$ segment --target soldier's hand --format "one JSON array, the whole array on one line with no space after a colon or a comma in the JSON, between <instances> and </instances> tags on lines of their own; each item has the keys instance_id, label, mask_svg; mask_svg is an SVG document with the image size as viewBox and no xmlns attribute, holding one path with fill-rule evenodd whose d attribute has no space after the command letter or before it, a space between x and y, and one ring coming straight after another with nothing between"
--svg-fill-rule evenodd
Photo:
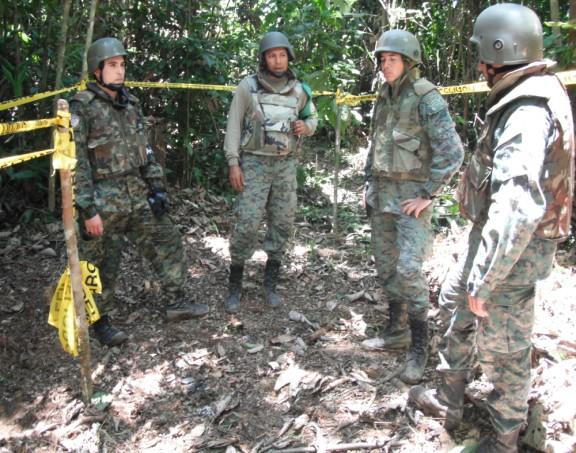
<instances>
[{"instance_id":1,"label":"soldier's hand","mask_svg":"<svg viewBox=\"0 0 576 453\"><path fill-rule=\"evenodd\" d=\"M238 192L243 191L244 185L244 178L243 173L239 165L229 166L229 179L230 183L234 189Z\"/></svg>"},{"instance_id":2,"label":"soldier's hand","mask_svg":"<svg viewBox=\"0 0 576 453\"><path fill-rule=\"evenodd\" d=\"M468 296L468 302L470 310L478 317L488 317L489 314L486 308L486 301L482 299L469 295Z\"/></svg>"},{"instance_id":3,"label":"soldier's hand","mask_svg":"<svg viewBox=\"0 0 576 453\"><path fill-rule=\"evenodd\" d=\"M292 132L296 135L307 135L309 131L309 129L305 122L302 120L297 120L292 123Z\"/></svg>"},{"instance_id":4,"label":"soldier's hand","mask_svg":"<svg viewBox=\"0 0 576 453\"><path fill-rule=\"evenodd\" d=\"M164 190L155 190L148 195L148 201L152 211L155 217L159 218L168 212L170 207L170 203L167 194Z\"/></svg>"},{"instance_id":5,"label":"soldier's hand","mask_svg":"<svg viewBox=\"0 0 576 453\"><path fill-rule=\"evenodd\" d=\"M415 198L406 200L401 203L403 213L410 216L412 215L416 218L418 218L421 212L425 210L432 202L432 200L419 197Z\"/></svg>"},{"instance_id":6,"label":"soldier's hand","mask_svg":"<svg viewBox=\"0 0 576 453\"><path fill-rule=\"evenodd\" d=\"M85 227L86 231L90 236L97 237L102 236L104 232L103 222L98 213L95 216L89 219L85 220Z\"/></svg>"}]
</instances>

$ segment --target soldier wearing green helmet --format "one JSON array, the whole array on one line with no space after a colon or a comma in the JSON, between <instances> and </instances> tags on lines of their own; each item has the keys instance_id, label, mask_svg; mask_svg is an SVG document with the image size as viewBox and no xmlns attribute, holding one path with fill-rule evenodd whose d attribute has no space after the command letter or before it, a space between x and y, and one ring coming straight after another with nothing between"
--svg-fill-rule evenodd
<instances>
[{"instance_id":1,"label":"soldier wearing green helmet","mask_svg":"<svg viewBox=\"0 0 576 453\"><path fill-rule=\"evenodd\" d=\"M478 68L491 88L485 107L486 111L477 147L461 179L458 194L462 214L472 222L467 249L442 285L439 301L441 310L451 315L439 366L440 384L436 390L427 390L419 386L410 389L410 400L430 415L445 417L445 427L452 430L462 421L465 385L477 360L493 388L485 402L493 431L481 439L476 451L487 453L517 453L519 433L526 420L530 387L531 334L534 323L534 303L536 283L550 274L557 244L568 237L574 184L574 131L570 102L563 84L550 70L554 63L543 58L542 28L538 15L523 5L503 3L488 7L476 18L471 41L478 49Z\"/></svg>"},{"instance_id":2,"label":"soldier wearing green helmet","mask_svg":"<svg viewBox=\"0 0 576 453\"><path fill-rule=\"evenodd\" d=\"M428 335L427 314L429 307L429 288L423 272L423 264L432 245L432 230L433 198L440 193L461 165L463 157L463 148L446 103L433 84L420 75L419 65L423 62L420 45L414 34L404 30L391 30L383 33L378 39L374 51L377 63L385 81L379 89L372 114L370 147L365 167L366 188L364 198L371 222L371 242L379 280L389 305L388 322L381 335L363 342L364 348L399 350L409 348L400 378L406 383L418 383L422 378L427 361Z\"/></svg>"},{"instance_id":3,"label":"soldier wearing green helmet","mask_svg":"<svg viewBox=\"0 0 576 453\"><path fill-rule=\"evenodd\" d=\"M119 345L127 340L127 335L113 326L109 319L120 262L126 238L133 243L140 254L149 259L162 285L163 293L161 297L166 303L166 315L168 320L188 319L206 314L209 308L203 304L194 304L187 301L185 291L186 263L180 235L167 214L169 204L163 179L163 169L155 160L153 151L148 142L144 127L144 120L138 99L128 92L124 85L126 70L126 50L117 38L107 37L95 41L88 50L88 68L95 81L87 83L87 89L76 94L70 104L77 156L75 201L78 209L80 234L79 249L81 259L87 260L98 266L104 294L96 296L102 318L93 325L94 334L101 344L111 346Z\"/></svg>"},{"instance_id":4,"label":"soldier wearing green helmet","mask_svg":"<svg viewBox=\"0 0 576 453\"><path fill-rule=\"evenodd\" d=\"M224 148L229 168L228 176L231 185L239 194L236 206L237 219L230 242L230 255L231 259L228 292L225 302L225 310L230 313L239 312L242 293L242 284L245 261L250 259L255 249L260 222L266 212L267 230L263 246L268 258L265 266L263 286L265 299L268 306L277 308L282 302L276 288L282 261L292 233L297 201L296 167L298 150L303 136L309 136L314 133L317 125L316 111L311 98L312 93L309 87L297 79L288 64L295 58L294 50L288 39L283 33L274 31L264 35L260 42L258 57L259 61L258 71L242 80L237 88L229 111Z\"/></svg>"}]
</instances>

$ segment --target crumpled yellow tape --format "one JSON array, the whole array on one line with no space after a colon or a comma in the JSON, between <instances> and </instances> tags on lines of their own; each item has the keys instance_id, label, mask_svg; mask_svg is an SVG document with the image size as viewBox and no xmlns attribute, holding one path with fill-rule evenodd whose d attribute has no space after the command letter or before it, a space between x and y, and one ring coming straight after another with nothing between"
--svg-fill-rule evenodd
<instances>
[{"instance_id":1,"label":"crumpled yellow tape","mask_svg":"<svg viewBox=\"0 0 576 453\"><path fill-rule=\"evenodd\" d=\"M58 117L62 126L66 127L66 130L62 132L56 128L54 131L54 136L55 152L52 158L52 167L57 170L70 170L76 167L76 152L75 143L73 135L73 129L69 127L71 115L69 112L58 111Z\"/></svg>"},{"instance_id":2,"label":"crumpled yellow tape","mask_svg":"<svg viewBox=\"0 0 576 453\"><path fill-rule=\"evenodd\" d=\"M57 328L60 342L64 350L74 356L78 356L78 335L76 323L76 317L73 298L73 294L71 286L70 270L68 266L61 276L51 301L48 323ZM101 318L93 296L94 293L100 294L102 291L102 286L97 267L86 261L81 261L82 283L88 324L92 324Z\"/></svg>"}]
</instances>

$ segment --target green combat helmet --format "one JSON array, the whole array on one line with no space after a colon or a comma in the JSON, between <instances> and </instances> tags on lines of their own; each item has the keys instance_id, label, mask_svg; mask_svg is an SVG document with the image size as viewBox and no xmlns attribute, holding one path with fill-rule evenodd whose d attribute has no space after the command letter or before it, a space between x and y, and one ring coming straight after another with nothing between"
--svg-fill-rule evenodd
<instances>
[{"instance_id":1,"label":"green combat helmet","mask_svg":"<svg viewBox=\"0 0 576 453\"><path fill-rule=\"evenodd\" d=\"M288 52L289 61L294 60L295 56L294 50L287 37L283 33L279 32L267 32L262 38L260 42L259 50L259 54L261 59L263 58L263 54L268 50L275 48L286 48Z\"/></svg>"},{"instance_id":2,"label":"green combat helmet","mask_svg":"<svg viewBox=\"0 0 576 453\"><path fill-rule=\"evenodd\" d=\"M517 4L503 3L491 6L482 11L475 21L473 32L470 41L478 46L479 60L486 64L495 64L507 66L528 63L543 59L543 40L541 23L537 15L530 8Z\"/></svg>"},{"instance_id":3,"label":"green combat helmet","mask_svg":"<svg viewBox=\"0 0 576 453\"><path fill-rule=\"evenodd\" d=\"M118 56L126 56L127 54L122 44L118 39L110 37L105 37L97 40L93 42L88 51L87 57L88 71L91 75L100 65L100 63L107 59Z\"/></svg>"},{"instance_id":4,"label":"green combat helmet","mask_svg":"<svg viewBox=\"0 0 576 453\"><path fill-rule=\"evenodd\" d=\"M400 54L418 64L422 64L421 55L421 50L420 45L416 37L408 31L395 29L384 32L377 40L374 52L378 65L379 61L380 53L385 52L392 52Z\"/></svg>"}]
</instances>

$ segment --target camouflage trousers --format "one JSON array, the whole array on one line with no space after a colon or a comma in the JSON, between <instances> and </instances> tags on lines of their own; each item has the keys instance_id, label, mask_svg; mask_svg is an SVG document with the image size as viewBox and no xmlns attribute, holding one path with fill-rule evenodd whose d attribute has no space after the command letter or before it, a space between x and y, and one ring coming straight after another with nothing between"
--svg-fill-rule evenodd
<instances>
[{"instance_id":1,"label":"camouflage trousers","mask_svg":"<svg viewBox=\"0 0 576 453\"><path fill-rule=\"evenodd\" d=\"M254 155L245 153L242 160L242 169L244 176L244 190L240 194L237 200L235 209L236 221L230 242L230 252L232 264L240 264L251 257L255 250L257 242L258 230L261 222L266 212L267 229L263 244L263 248L269 259L281 261L287 248L292 233L297 203L296 159L293 155L279 157Z\"/></svg>"},{"instance_id":2,"label":"camouflage trousers","mask_svg":"<svg viewBox=\"0 0 576 453\"><path fill-rule=\"evenodd\" d=\"M167 302L171 302L182 293L186 270L186 263L180 235L167 214L157 219L153 214L145 201L134 210L109 213L101 212L100 215L104 224L104 235L97 238L83 239L79 240L79 252L81 260L87 260L98 266L103 287L103 294L97 297L97 302L100 310L103 314L110 308L119 271L122 254L127 245L127 239L134 245L138 253L151 262L154 271L160 281Z\"/></svg>"},{"instance_id":3,"label":"camouflage trousers","mask_svg":"<svg viewBox=\"0 0 576 453\"><path fill-rule=\"evenodd\" d=\"M426 320L429 304L429 291L428 284L422 270L424 261L430 253L432 241L432 229L431 224L432 208L428 208L420 214L419 218L402 214L395 214L380 212L374 208L371 215L371 244L379 278L388 301L407 304L409 317L420 320Z\"/></svg>"},{"instance_id":4,"label":"camouflage trousers","mask_svg":"<svg viewBox=\"0 0 576 453\"><path fill-rule=\"evenodd\" d=\"M493 388L487 399L487 406L494 428L501 433L510 432L525 422L528 408L527 400L530 388L530 361L531 343L530 338L534 321L535 280L529 271L522 269L513 270L506 282L493 290L490 298L487 302L488 318L477 318L469 309L467 297L467 281L481 241L481 227L474 227L470 233L467 251L448 275L442 286L439 302L443 319L450 318L444 338L444 343L441 349L439 370L454 371L470 370L475 365L476 357ZM550 265L554 247L547 244L541 252L543 256L534 257ZM524 267L521 262L529 260L530 256L524 256L518 267ZM524 274L524 283L520 279L520 274Z\"/></svg>"}]
</instances>

